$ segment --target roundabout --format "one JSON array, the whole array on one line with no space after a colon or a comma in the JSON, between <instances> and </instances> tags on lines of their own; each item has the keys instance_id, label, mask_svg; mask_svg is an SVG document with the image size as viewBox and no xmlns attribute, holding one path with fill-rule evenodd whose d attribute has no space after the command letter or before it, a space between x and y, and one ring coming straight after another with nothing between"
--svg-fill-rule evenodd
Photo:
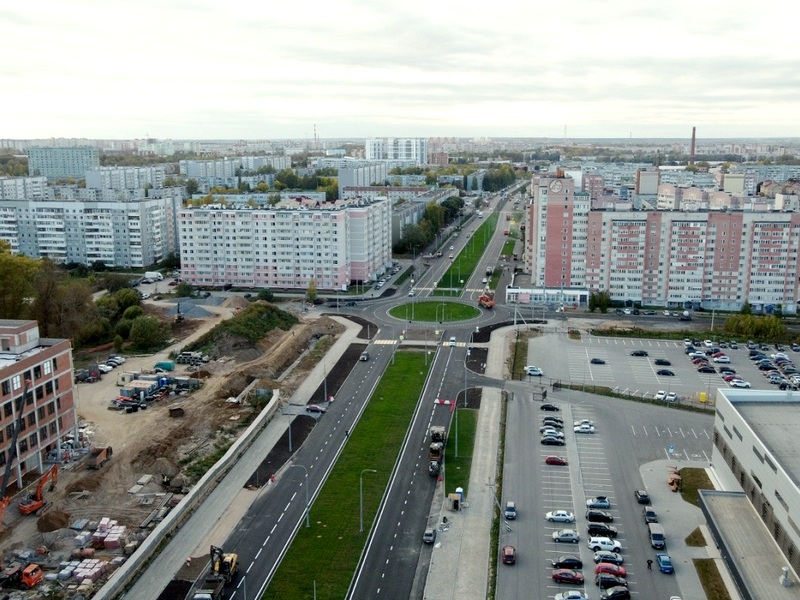
<instances>
[{"instance_id":1,"label":"roundabout","mask_svg":"<svg viewBox=\"0 0 800 600\"><path fill-rule=\"evenodd\" d=\"M418 322L435 323L450 323L471 320L481 316L481 310L474 306L458 302L442 301L421 301L419 302L409 302L393 306L388 312L391 317L402 320Z\"/></svg>"}]
</instances>

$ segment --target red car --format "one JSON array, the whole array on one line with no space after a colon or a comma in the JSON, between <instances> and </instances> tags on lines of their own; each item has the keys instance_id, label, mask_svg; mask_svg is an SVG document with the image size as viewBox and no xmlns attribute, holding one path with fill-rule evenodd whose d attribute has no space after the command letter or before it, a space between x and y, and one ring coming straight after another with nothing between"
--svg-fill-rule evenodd
<instances>
[{"instance_id":1,"label":"red car","mask_svg":"<svg viewBox=\"0 0 800 600\"><path fill-rule=\"evenodd\" d=\"M550 455L545 458L545 464L552 465L567 465L568 463L567 459L559 456L554 455Z\"/></svg>"},{"instance_id":2,"label":"red car","mask_svg":"<svg viewBox=\"0 0 800 600\"><path fill-rule=\"evenodd\" d=\"M617 576L618 577L626 577L626 569L620 566L611 563L607 563L601 562L596 566L595 571L596 574L605 573Z\"/></svg>"},{"instance_id":3,"label":"red car","mask_svg":"<svg viewBox=\"0 0 800 600\"><path fill-rule=\"evenodd\" d=\"M558 583L579 584L583 584L584 580L583 574L570 569L557 569L553 571L552 576L553 581Z\"/></svg>"},{"instance_id":4,"label":"red car","mask_svg":"<svg viewBox=\"0 0 800 600\"><path fill-rule=\"evenodd\" d=\"M512 565L516 563L516 552L514 547L510 545L502 547L502 563Z\"/></svg>"},{"instance_id":5,"label":"red car","mask_svg":"<svg viewBox=\"0 0 800 600\"><path fill-rule=\"evenodd\" d=\"M722 377L724 381L729 382L735 379L738 379L738 376L733 374L726 374Z\"/></svg>"}]
</instances>

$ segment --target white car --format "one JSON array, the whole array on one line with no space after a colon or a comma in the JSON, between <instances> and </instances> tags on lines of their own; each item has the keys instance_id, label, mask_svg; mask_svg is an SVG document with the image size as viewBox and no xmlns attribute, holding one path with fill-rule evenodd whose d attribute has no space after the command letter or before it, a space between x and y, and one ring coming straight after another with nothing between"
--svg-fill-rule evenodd
<instances>
[{"instance_id":1,"label":"white car","mask_svg":"<svg viewBox=\"0 0 800 600\"><path fill-rule=\"evenodd\" d=\"M588 434L595 434L595 426L591 425L584 424L573 428L575 433Z\"/></svg>"},{"instance_id":2,"label":"white car","mask_svg":"<svg viewBox=\"0 0 800 600\"><path fill-rule=\"evenodd\" d=\"M574 426L578 426L586 424L587 425L594 425L593 421L592 421L588 419L584 419L580 420L574 421Z\"/></svg>"},{"instance_id":3,"label":"white car","mask_svg":"<svg viewBox=\"0 0 800 600\"><path fill-rule=\"evenodd\" d=\"M144 300L149 299L150 295L149 293L142 293L141 295L141 299Z\"/></svg>"},{"instance_id":4,"label":"white car","mask_svg":"<svg viewBox=\"0 0 800 600\"><path fill-rule=\"evenodd\" d=\"M415 295L415 291L412 290L408 292L408 296L411 297L413 297Z\"/></svg>"},{"instance_id":5,"label":"white car","mask_svg":"<svg viewBox=\"0 0 800 600\"><path fill-rule=\"evenodd\" d=\"M560 439L564 439L564 433L561 431L554 428L548 428L541 432L543 437L555 437Z\"/></svg>"},{"instance_id":6,"label":"white car","mask_svg":"<svg viewBox=\"0 0 800 600\"><path fill-rule=\"evenodd\" d=\"M671 403L677 402L677 393L675 392L669 392L666 397L664 401Z\"/></svg>"},{"instance_id":7,"label":"white car","mask_svg":"<svg viewBox=\"0 0 800 600\"><path fill-rule=\"evenodd\" d=\"M671 314L669 310L664 310L663 313L664 316L670 316Z\"/></svg>"},{"instance_id":8,"label":"white car","mask_svg":"<svg viewBox=\"0 0 800 600\"><path fill-rule=\"evenodd\" d=\"M546 513L545 517L547 521L552 522L557 522L572 523L576 520L574 514L569 512L565 510L557 510Z\"/></svg>"},{"instance_id":9,"label":"white car","mask_svg":"<svg viewBox=\"0 0 800 600\"><path fill-rule=\"evenodd\" d=\"M708 340L708 339L703 342L705 347L709 348L713 347L713 343L712 340Z\"/></svg>"},{"instance_id":10,"label":"white car","mask_svg":"<svg viewBox=\"0 0 800 600\"><path fill-rule=\"evenodd\" d=\"M602 550L619 553L621 549L621 545L618 542L607 537L590 537L587 542L588 547L595 552Z\"/></svg>"},{"instance_id":11,"label":"white car","mask_svg":"<svg viewBox=\"0 0 800 600\"><path fill-rule=\"evenodd\" d=\"M731 362L729 357L727 356L721 356L713 358L713 362L718 363L729 363Z\"/></svg>"},{"instance_id":12,"label":"white car","mask_svg":"<svg viewBox=\"0 0 800 600\"><path fill-rule=\"evenodd\" d=\"M729 382L729 383L731 387L740 388L750 388L751 386L752 385L748 382L743 380L733 380Z\"/></svg>"},{"instance_id":13,"label":"white car","mask_svg":"<svg viewBox=\"0 0 800 600\"><path fill-rule=\"evenodd\" d=\"M578 543L580 539L580 535L574 530L570 529L564 529L557 531L553 532L551 536L554 542L559 542Z\"/></svg>"},{"instance_id":14,"label":"white car","mask_svg":"<svg viewBox=\"0 0 800 600\"><path fill-rule=\"evenodd\" d=\"M554 596L554 600L588 600L588 596L583 592L579 590L571 590L558 593Z\"/></svg>"},{"instance_id":15,"label":"white car","mask_svg":"<svg viewBox=\"0 0 800 600\"><path fill-rule=\"evenodd\" d=\"M118 355L111 355L110 354L109 359L113 359L118 362L121 363L125 363L126 361L127 360L123 357Z\"/></svg>"},{"instance_id":16,"label":"white car","mask_svg":"<svg viewBox=\"0 0 800 600\"><path fill-rule=\"evenodd\" d=\"M659 390L656 394L654 398L656 401L660 401L665 399L667 395L667 392L663 390Z\"/></svg>"},{"instance_id":17,"label":"white car","mask_svg":"<svg viewBox=\"0 0 800 600\"><path fill-rule=\"evenodd\" d=\"M703 352L695 351L697 352L693 352L689 353L688 357L691 359L696 358L705 358L706 356Z\"/></svg>"},{"instance_id":18,"label":"white car","mask_svg":"<svg viewBox=\"0 0 800 600\"><path fill-rule=\"evenodd\" d=\"M526 365L525 370L526 375L531 376L543 376L543 370L538 367L534 366L527 366Z\"/></svg>"},{"instance_id":19,"label":"white car","mask_svg":"<svg viewBox=\"0 0 800 600\"><path fill-rule=\"evenodd\" d=\"M114 368L109 365L105 364L99 364L98 366L98 370L102 373L108 373L112 371L113 369Z\"/></svg>"}]
</instances>

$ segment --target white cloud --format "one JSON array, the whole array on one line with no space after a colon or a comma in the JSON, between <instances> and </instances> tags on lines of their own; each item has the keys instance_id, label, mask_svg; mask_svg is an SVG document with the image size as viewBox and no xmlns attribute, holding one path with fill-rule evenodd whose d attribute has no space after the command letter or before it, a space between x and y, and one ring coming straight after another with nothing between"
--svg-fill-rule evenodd
<instances>
[{"instance_id":1,"label":"white cloud","mask_svg":"<svg viewBox=\"0 0 800 600\"><path fill-rule=\"evenodd\" d=\"M571 136L645 137L686 136L693 125L706 136L799 136L800 118L796 99L800 88L794 39L775 27L788 19L785 3L711 0L654 4L631 0L566 0L550 5L517 2L425 1L312 0L292 5L245 1L152 0L105 2L97 0L42 0L34 13L22 5L0 10L0 34L8 57L0 71L3 84L5 137L171 137L176 138L305 137L315 124L322 137L381 135L496 135L561 136L566 125Z\"/></svg>"}]
</instances>

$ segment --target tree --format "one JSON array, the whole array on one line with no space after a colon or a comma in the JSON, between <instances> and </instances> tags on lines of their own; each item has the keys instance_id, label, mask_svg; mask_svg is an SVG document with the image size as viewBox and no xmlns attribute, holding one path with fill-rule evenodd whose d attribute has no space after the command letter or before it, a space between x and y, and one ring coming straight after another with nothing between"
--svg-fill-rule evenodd
<instances>
[{"instance_id":1,"label":"tree","mask_svg":"<svg viewBox=\"0 0 800 600\"><path fill-rule=\"evenodd\" d=\"M24 256L11 254L10 244L4 240L0 240L0 318L9 319L20 319L24 317L28 307L28 299L33 295L33 288L32 283L35 275L40 267L41 261Z\"/></svg>"},{"instance_id":2,"label":"tree","mask_svg":"<svg viewBox=\"0 0 800 600\"><path fill-rule=\"evenodd\" d=\"M745 315L752 315L752 308L749 302L745 302L742 306L740 310L740 314Z\"/></svg>"},{"instance_id":3,"label":"tree","mask_svg":"<svg viewBox=\"0 0 800 600\"><path fill-rule=\"evenodd\" d=\"M103 272L107 271L108 267L106 265L103 261L97 260L92 263L91 268L94 272Z\"/></svg>"},{"instance_id":4,"label":"tree","mask_svg":"<svg viewBox=\"0 0 800 600\"><path fill-rule=\"evenodd\" d=\"M162 326L161 322L157 318L150 316L140 316L133 321L130 332L129 339L133 347L139 350L148 350L157 348L163 344L166 339L168 329Z\"/></svg>"},{"instance_id":5,"label":"tree","mask_svg":"<svg viewBox=\"0 0 800 600\"><path fill-rule=\"evenodd\" d=\"M115 296L107 294L107 295L102 296L95 301L95 307L101 317L106 318L113 321L117 316L120 310L119 305Z\"/></svg>"},{"instance_id":6,"label":"tree","mask_svg":"<svg viewBox=\"0 0 800 600\"><path fill-rule=\"evenodd\" d=\"M193 286L187 283L182 281L177 284L174 289L175 295L180 298L187 297L187 298L192 296L194 292Z\"/></svg>"},{"instance_id":7,"label":"tree","mask_svg":"<svg viewBox=\"0 0 800 600\"><path fill-rule=\"evenodd\" d=\"M101 285L112 294L122 289L129 288L131 283L129 278L124 275L113 273L107 273L102 276Z\"/></svg>"},{"instance_id":8,"label":"tree","mask_svg":"<svg viewBox=\"0 0 800 600\"><path fill-rule=\"evenodd\" d=\"M130 306L124 311L123 315L123 319L132 321L140 316L144 315L144 309L140 306Z\"/></svg>"},{"instance_id":9,"label":"tree","mask_svg":"<svg viewBox=\"0 0 800 600\"><path fill-rule=\"evenodd\" d=\"M274 302L274 294L270 289L265 289L260 291L258 295L258 299L263 300L269 302Z\"/></svg>"},{"instance_id":10,"label":"tree","mask_svg":"<svg viewBox=\"0 0 800 600\"><path fill-rule=\"evenodd\" d=\"M131 306L138 306L141 302L141 297L138 291L131 288L118 291L114 296L119 306L120 310L124 311L126 309Z\"/></svg>"},{"instance_id":11,"label":"tree","mask_svg":"<svg viewBox=\"0 0 800 600\"><path fill-rule=\"evenodd\" d=\"M317 290L316 285L313 279L309 281L308 288L306 292L306 301L310 303L314 303L317 298Z\"/></svg>"},{"instance_id":12,"label":"tree","mask_svg":"<svg viewBox=\"0 0 800 600\"><path fill-rule=\"evenodd\" d=\"M186 181L186 190L189 197L191 197L199 191L199 185L196 179L191 178Z\"/></svg>"}]
</instances>

